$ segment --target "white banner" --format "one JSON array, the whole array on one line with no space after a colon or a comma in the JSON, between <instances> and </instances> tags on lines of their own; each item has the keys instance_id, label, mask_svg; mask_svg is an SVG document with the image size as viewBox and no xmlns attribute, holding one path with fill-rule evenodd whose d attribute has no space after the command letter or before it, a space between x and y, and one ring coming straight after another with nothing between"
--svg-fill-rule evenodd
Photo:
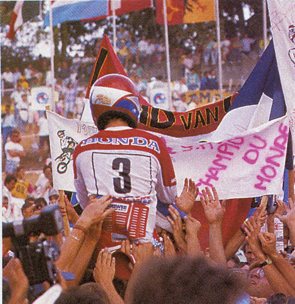
<instances>
[{"instance_id":1,"label":"white banner","mask_svg":"<svg viewBox=\"0 0 295 304\"><path fill-rule=\"evenodd\" d=\"M198 143L195 137L178 138L156 134L165 141L174 165L178 186L178 195L181 192L185 178L192 178L201 190L206 186L215 186L221 199L255 197L267 194L283 195L282 186L288 136L288 122L286 116L266 123L257 128L249 130L238 136L219 142ZM53 167L54 188L61 190L75 191L74 184L72 157L73 150L80 141L96 133L98 129L93 125L85 123L78 120L67 119L47 110L50 135L50 144Z\"/></svg>"},{"instance_id":2,"label":"white banner","mask_svg":"<svg viewBox=\"0 0 295 304\"><path fill-rule=\"evenodd\" d=\"M174 164L178 186L178 194L182 189L185 178L192 178L196 183L200 190L207 186L216 188L220 198L224 199L256 197L268 194L272 194L283 195L282 187L289 128L288 125L287 116L271 121L257 128L245 132L239 136L220 142L209 142L205 143L189 142L187 138L175 138L167 136L164 137Z\"/></svg>"},{"instance_id":3,"label":"white banner","mask_svg":"<svg viewBox=\"0 0 295 304\"><path fill-rule=\"evenodd\" d=\"M275 51L281 82L290 123L290 128L292 132L293 140L293 152L295 147L295 95L295 0L268 0L268 6L270 19Z\"/></svg>"},{"instance_id":4,"label":"white banner","mask_svg":"<svg viewBox=\"0 0 295 304\"><path fill-rule=\"evenodd\" d=\"M44 111L46 110L46 106L48 106L50 105L51 95L52 94L51 89L50 87L40 86L42 87L35 87L31 89L31 103L32 109L36 111L40 110Z\"/></svg>"},{"instance_id":5,"label":"white banner","mask_svg":"<svg viewBox=\"0 0 295 304\"><path fill-rule=\"evenodd\" d=\"M97 133L98 131L96 127L92 124L88 124L76 119L67 119L51 111L46 111L47 115L49 130L50 144L51 156L52 160L53 178L54 188L60 190L75 191L74 182L73 165L72 156L74 149L80 141Z\"/></svg>"}]
</instances>

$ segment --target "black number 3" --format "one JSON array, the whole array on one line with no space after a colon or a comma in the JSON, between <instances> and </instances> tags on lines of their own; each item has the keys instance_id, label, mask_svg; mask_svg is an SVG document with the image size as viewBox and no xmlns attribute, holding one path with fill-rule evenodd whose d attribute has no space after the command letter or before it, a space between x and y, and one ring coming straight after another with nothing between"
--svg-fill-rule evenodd
<instances>
[{"instance_id":1,"label":"black number 3","mask_svg":"<svg viewBox=\"0 0 295 304\"><path fill-rule=\"evenodd\" d=\"M113 160L112 169L115 170L119 170L120 168L120 164L122 164L122 170L117 172L119 172L119 175L123 178L117 177L113 179L114 189L117 193L129 193L131 190L131 180L129 175L130 171L130 166L131 164L129 159L125 158L117 158Z\"/></svg>"}]
</instances>

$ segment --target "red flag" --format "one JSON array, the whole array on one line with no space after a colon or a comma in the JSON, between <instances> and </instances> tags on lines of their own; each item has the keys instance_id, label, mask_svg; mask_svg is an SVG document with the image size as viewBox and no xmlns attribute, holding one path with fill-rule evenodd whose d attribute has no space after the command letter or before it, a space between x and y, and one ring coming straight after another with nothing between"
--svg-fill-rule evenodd
<instances>
[{"instance_id":1,"label":"red flag","mask_svg":"<svg viewBox=\"0 0 295 304\"><path fill-rule=\"evenodd\" d=\"M13 12L12 17L10 24L10 28L8 33L7 34L7 38L12 39L14 39L17 31L20 27L21 25L35 16L39 14L39 9L40 1L30 1L18 0L15 5Z\"/></svg>"},{"instance_id":2,"label":"red flag","mask_svg":"<svg viewBox=\"0 0 295 304\"><path fill-rule=\"evenodd\" d=\"M127 76L127 75L120 61L114 52L114 51L107 35L104 35L96 60L92 73L85 97L89 99L89 95L91 87L96 80L101 77L108 74L115 73L121 74Z\"/></svg>"},{"instance_id":3,"label":"red flag","mask_svg":"<svg viewBox=\"0 0 295 304\"><path fill-rule=\"evenodd\" d=\"M153 1L151 0L139 0L141 1L135 0L116 0L115 5L115 12L116 16L118 16L135 11L136 11L151 7L153 6ZM87 21L91 21L100 20L106 18L107 16L100 16L93 18L89 19L85 19L81 20L84 22ZM111 16L112 16L113 12L112 7L112 1L114 0L110 0L108 6L109 4L109 12L108 16Z\"/></svg>"}]
</instances>

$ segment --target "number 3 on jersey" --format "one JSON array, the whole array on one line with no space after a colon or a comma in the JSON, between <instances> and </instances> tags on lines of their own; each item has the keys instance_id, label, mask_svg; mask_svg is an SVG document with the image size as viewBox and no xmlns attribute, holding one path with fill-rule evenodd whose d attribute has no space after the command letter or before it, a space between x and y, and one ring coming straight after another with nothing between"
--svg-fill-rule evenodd
<instances>
[{"instance_id":1,"label":"number 3 on jersey","mask_svg":"<svg viewBox=\"0 0 295 304\"><path fill-rule=\"evenodd\" d=\"M120 177L117 177L113 178L113 183L115 192L122 194L129 193L131 190L131 179L129 175L130 171L131 163L129 159L127 158L115 158L113 161L112 165L112 169L118 171Z\"/></svg>"},{"instance_id":2,"label":"number 3 on jersey","mask_svg":"<svg viewBox=\"0 0 295 304\"><path fill-rule=\"evenodd\" d=\"M141 154L137 151L128 153L119 151L95 151L92 155L92 168L95 179L95 186L97 190L97 193L108 193L115 196L115 195L124 196L126 195L131 196L138 196L149 195L154 191L153 184L153 180L156 180L157 168L153 169L152 160L150 155Z\"/></svg>"}]
</instances>

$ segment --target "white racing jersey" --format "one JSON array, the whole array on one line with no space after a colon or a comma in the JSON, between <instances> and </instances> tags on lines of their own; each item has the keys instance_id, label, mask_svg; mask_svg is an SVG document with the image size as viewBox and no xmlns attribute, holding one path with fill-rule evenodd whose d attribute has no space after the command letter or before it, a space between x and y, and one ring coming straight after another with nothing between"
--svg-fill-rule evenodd
<instances>
[{"instance_id":1,"label":"white racing jersey","mask_svg":"<svg viewBox=\"0 0 295 304\"><path fill-rule=\"evenodd\" d=\"M101 131L89 138L84 140L76 147L73 155L75 184L78 200L82 207L86 206L91 195L99 196L109 194L113 197L112 205L115 209L114 213L105 220L103 229L112 232L114 242L114 236L122 234L131 239L151 239L155 227L157 200L169 204L175 201L176 193L176 181L172 161L165 145L159 137L142 130L125 127L116 127Z\"/></svg>"}]
</instances>

